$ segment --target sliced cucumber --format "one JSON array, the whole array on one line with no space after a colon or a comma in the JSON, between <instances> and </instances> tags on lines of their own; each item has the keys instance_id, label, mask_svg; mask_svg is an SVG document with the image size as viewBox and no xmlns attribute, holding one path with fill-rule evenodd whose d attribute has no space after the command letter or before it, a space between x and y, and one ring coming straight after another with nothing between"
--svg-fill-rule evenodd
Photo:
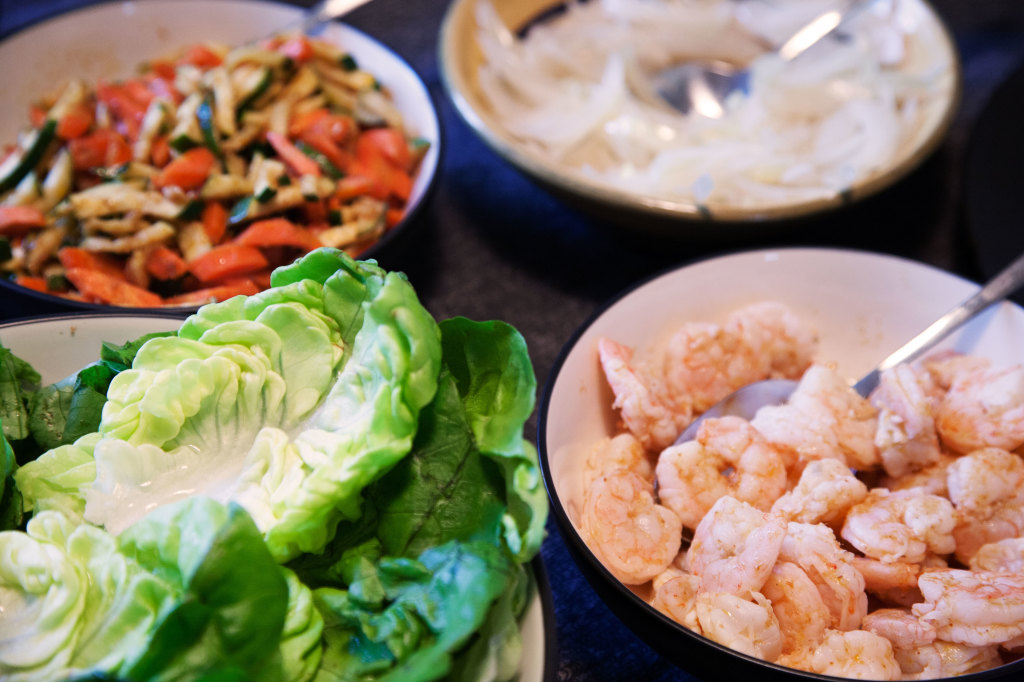
<instances>
[{"instance_id":1,"label":"sliced cucumber","mask_svg":"<svg viewBox=\"0 0 1024 682\"><path fill-rule=\"evenodd\" d=\"M61 148L55 156L50 169L41 185L41 196L37 206L44 213L49 211L59 203L71 190L73 182L74 170L73 162L70 153L67 148Z\"/></svg>"},{"instance_id":2,"label":"sliced cucumber","mask_svg":"<svg viewBox=\"0 0 1024 682\"><path fill-rule=\"evenodd\" d=\"M0 193L5 192L13 188L31 171L38 165L55 136L56 120L48 118L41 127L33 130L25 137L19 149L6 158L0 165Z\"/></svg>"},{"instance_id":3,"label":"sliced cucumber","mask_svg":"<svg viewBox=\"0 0 1024 682\"><path fill-rule=\"evenodd\" d=\"M175 125L169 137L170 144L177 152L183 152L202 144L202 135L197 116L198 107L202 102L202 96L198 93L194 93L186 97L178 107L175 117Z\"/></svg>"},{"instance_id":4,"label":"sliced cucumber","mask_svg":"<svg viewBox=\"0 0 1024 682\"><path fill-rule=\"evenodd\" d=\"M26 174L22 179L10 193L3 199L2 204L7 206L16 205L31 205L36 203L40 196L40 190L37 173L33 170Z\"/></svg>"},{"instance_id":5,"label":"sliced cucumber","mask_svg":"<svg viewBox=\"0 0 1024 682\"><path fill-rule=\"evenodd\" d=\"M273 70L267 66L246 64L236 69L231 73L232 83L236 93L237 109L237 117L241 119L245 111L253 107L262 95L266 94L273 79Z\"/></svg>"},{"instance_id":6,"label":"sliced cucumber","mask_svg":"<svg viewBox=\"0 0 1024 682\"><path fill-rule=\"evenodd\" d=\"M231 199L246 195L250 195L253 191L253 182L246 177L224 174L213 174L206 181L200 191L200 196L204 199Z\"/></svg>"},{"instance_id":7,"label":"sliced cucumber","mask_svg":"<svg viewBox=\"0 0 1024 682\"><path fill-rule=\"evenodd\" d=\"M211 96L207 95L201 101L197 108L196 115L203 142L208 149L219 159L223 162L223 153L220 147L219 141L214 119L214 109Z\"/></svg>"}]
</instances>

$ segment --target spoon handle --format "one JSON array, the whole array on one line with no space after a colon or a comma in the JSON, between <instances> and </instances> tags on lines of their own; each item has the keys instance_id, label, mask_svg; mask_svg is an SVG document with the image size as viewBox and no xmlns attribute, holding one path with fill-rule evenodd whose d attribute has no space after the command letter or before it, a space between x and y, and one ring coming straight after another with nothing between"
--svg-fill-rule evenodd
<instances>
[{"instance_id":1,"label":"spoon handle","mask_svg":"<svg viewBox=\"0 0 1024 682\"><path fill-rule=\"evenodd\" d=\"M1017 290L1024 282L1024 254L1022 254L972 296L934 322L927 328L882 361L877 367L855 384L854 388L860 394L866 396L877 386L881 372L898 364L911 361L919 357L969 320L992 304L1001 300Z\"/></svg>"},{"instance_id":2,"label":"spoon handle","mask_svg":"<svg viewBox=\"0 0 1024 682\"><path fill-rule=\"evenodd\" d=\"M787 62L791 61L809 49L837 29L846 19L874 2L874 0L850 0L843 6L824 12L805 25L787 40L778 50L780 57Z\"/></svg>"},{"instance_id":3,"label":"spoon handle","mask_svg":"<svg viewBox=\"0 0 1024 682\"><path fill-rule=\"evenodd\" d=\"M315 35L324 24L349 12L364 4L370 0L321 0L304 13L300 29L303 34Z\"/></svg>"}]
</instances>

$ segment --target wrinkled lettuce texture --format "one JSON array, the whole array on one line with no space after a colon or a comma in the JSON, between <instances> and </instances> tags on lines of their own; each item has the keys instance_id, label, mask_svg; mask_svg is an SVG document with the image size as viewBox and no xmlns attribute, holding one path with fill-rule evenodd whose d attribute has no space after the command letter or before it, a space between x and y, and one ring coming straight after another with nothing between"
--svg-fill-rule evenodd
<instances>
[{"instance_id":1,"label":"wrinkled lettuce texture","mask_svg":"<svg viewBox=\"0 0 1024 682\"><path fill-rule=\"evenodd\" d=\"M20 680L98 677L133 679L346 680L513 679L522 649L518 622L534 589L528 565L542 543L548 506L533 449L522 429L534 406L536 383L525 342L509 324L455 318L437 323L421 304L407 277L323 248L273 273L270 290L202 307L173 334L141 339L57 386L38 387L38 375L9 354L1 356L0 399L26 407L36 403L61 416L41 454L20 455L29 417L4 430L0 557L0 677ZM71 410L71 397L81 385L86 407Z\"/></svg>"}]
</instances>

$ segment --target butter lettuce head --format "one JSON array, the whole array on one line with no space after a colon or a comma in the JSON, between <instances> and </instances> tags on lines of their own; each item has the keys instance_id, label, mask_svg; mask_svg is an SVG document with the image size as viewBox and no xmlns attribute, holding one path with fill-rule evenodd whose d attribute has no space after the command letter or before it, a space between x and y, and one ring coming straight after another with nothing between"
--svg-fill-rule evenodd
<instances>
[{"instance_id":1,"label":"butter lettuce head","mask_svg":"<svg viewBox=\"0 0 1024 682\"><path fill-rule=\"evenodd\" d=\"M5 680L47 680L102 675L126 679L308 679L313 666L305 662L319 653L307 643L320 638L322 619L303 617L302 603L311 603L313 595L275 562L249 516L237 505L224 506L207 498L193 497L160 508L117 538L90 524L77 524L56 510L40 512L28 522L26 530L0 532L0 672Z\"/></svg>"},{"instance_id":2,"label":"butter lettuce head","mask_svg":"<svg viewBox=\"0 0 1024 682\"><path fill-rule=\"evenodd\" d=\"M255 521L273 555L280 561L325 547L339 521L360 516L362 490L410 451L419 413L435 394L441 359L440 331L402 273L386 272L371 261L355 261L338 250L321 249L274 273L271 290L205 306L184 322L177 335L149 340L136 354L132 368L119 373L110 383L98 431L47 453L17 471L16 480L30 510L59 509L118 534L143 517L154 506L197 494L241 505Z\"/></svg>"}]
</instances>

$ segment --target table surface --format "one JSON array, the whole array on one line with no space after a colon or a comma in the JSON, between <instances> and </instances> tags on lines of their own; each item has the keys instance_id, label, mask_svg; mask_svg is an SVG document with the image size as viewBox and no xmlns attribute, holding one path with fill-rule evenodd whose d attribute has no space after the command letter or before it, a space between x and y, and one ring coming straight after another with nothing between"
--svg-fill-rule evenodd
<instances>
[{"instance_id":1,"label":"table surface","mask_svg":"<svg viewBox=\"0 0 1024 682\"><path fill-rule=\"evenodd\" d=\"M433 197L401 240L378 258L383 267L406 272L429 310L439 319L457 315L478 319L502 319L516 326L526 338L539 382L544 383L566 339L604 302L636 281L675 264L736 250L786 245L845 247L885 252L925 262L977 281L982 274L963 208L964 166L974 125L993 91L1024 62L1024 3L1019 0L933 0L932 4L947 23L961 54L964 77L963 99L948 139L925 164L890 190L836 213L760 237L734 241L661 241L625 232L565 206L501 160L461 120L443 91L437 57L437 39L447 0L376 0L353 12L345 21L395 49L423 78L440 113L445 138L441 172ZM648 648L601 603L573 563L555 527L551 525L541 554L552 586L558 645L557 680L612 679L693 680ZM90 3L86 0L0 0L0 36L56 13ZM527 423L528 435L535 435L536 415Z\"/></svg>"}]
</instances>

